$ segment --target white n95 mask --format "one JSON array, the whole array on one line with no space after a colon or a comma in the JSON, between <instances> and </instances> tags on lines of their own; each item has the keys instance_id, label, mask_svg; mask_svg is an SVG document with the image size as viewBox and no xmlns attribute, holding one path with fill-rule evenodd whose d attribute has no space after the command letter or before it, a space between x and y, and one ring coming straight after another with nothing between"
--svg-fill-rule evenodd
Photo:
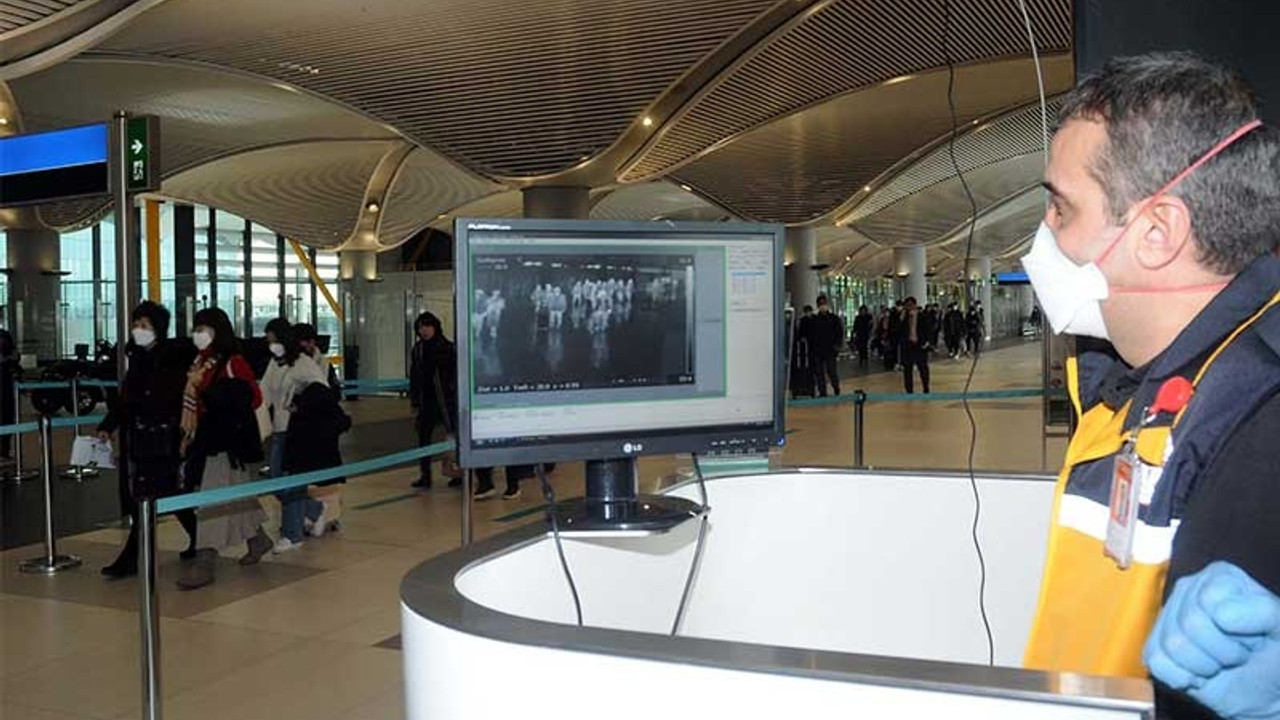
<instances>
[{"instance_id":1,"label":"white n95 mask","mask_svg":"<svg viewBox=\"0 0 1280 720\"><path fill-rule=\"evenodd\" d=\"M1041 222L1034 239L1032 249L1021 261L1053 331L1058 334L1066 333L1103 339L1109 339L1100 304L1110 293L1107 280L1095 261L1079 266L1062 252L1052 231L1046 223Z\"/></svg>"}]
</instances>

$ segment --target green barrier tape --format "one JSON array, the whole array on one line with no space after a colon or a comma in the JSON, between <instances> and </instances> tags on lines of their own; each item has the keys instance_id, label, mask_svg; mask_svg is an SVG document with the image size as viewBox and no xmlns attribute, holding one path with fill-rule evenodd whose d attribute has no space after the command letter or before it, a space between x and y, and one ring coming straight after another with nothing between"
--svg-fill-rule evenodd
<instances>
[{"instance_id":1,"label":"green barrier tape","mask_svg":"<svg viewBox=\"0 0 1280 720\"><path fill-rule=\"evenodd\" d=\"M116 388L120 384L115 380L80 379L77 384L82 387Z\"/></svg>"},{"instance_id":2,"label":"green barrier tape","mask_svg":"<svg viewBox=\"0 0 1280 720\"><path fill-rule=\"evenodd\" d=\"M404 379L370 379L368 380L355 380L343 383L343 390L380 388L385 389L395 389L408 388L409 384L408 380Z\"/></svg>"},{"instance_id":3,"label":"green barrier tape","mask_svg":"<svg viewBox=\"0 0 1280 720\"><path fill-rule=\"evenodd\" d=\"M82 416L78 418L72 417L61 417L53 418L51 424L53 428L72 427L80 425L99 424L105 419L105 415L101 414Z\"/></svg>"},{"instance_id":4,"label":"green barrier tape","mask_svg":"<svg viewBox=\"0 0 1280 720\"><path fill-rule=\"evenodd\" d=\"M204 490L160 499L157 503L157 512L162 513L221 504L301 487L335 478L356 476L416 461L422 458L444 453L455 448L452 440L326 469L208 490Z\"/></svg>"},{"instance_id":5,"label":"green barrier tape","mask_svg":"<svg viewBox=\"0 0 1280 720\"><path fill-rule=\"evenodd\" d=\"M70 381L39 381L37 382L18 382L16 387L20 390L62 389L70 389Z\"/></svg>"},{"instance_id":6,"label":"green barrier tape","mask_svg":"<svg viewBox=\"0 0 1280 720\"><path fill-rule=\"evenodd\" d=\"M28 422L19 424L0 426L0 436L14 435L38 431L38 424L34 422Z\"/></svg>"}]
</instances>

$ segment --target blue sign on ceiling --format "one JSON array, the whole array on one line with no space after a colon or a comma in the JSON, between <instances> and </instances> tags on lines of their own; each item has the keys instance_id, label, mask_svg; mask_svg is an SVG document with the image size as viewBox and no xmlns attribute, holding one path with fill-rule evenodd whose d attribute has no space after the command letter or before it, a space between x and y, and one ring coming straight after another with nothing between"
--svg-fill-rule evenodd
<instances>
[{"instance_id":1,"label":"blue sign on ceiling","mask_svg":"<svg viewBox=\"0 0 1280 720\"><path fill-rule=\"evenodd\" d=\"M106 123L0 138L0 206L41 203L70 198L109 193L108 151L109 145L109 127Z\"/></svg>"}]
</instances>

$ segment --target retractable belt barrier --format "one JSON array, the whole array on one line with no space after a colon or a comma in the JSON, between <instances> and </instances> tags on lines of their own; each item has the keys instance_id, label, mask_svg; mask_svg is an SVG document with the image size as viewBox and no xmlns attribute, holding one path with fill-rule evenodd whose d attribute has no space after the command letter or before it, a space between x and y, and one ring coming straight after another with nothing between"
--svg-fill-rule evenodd
<instances>
[{"instance_id":1,"label":"retractable belt barrier","mask_svg":"<svg viewBox=\"0 0 1280 720\"><path fill-rule=\"evenodd\" d=\"M226 503L248 498L275 493L337 478L357 476L409 463L453 450L455 446L453 441L445 441L326 469L195 492L163 498L157 501L157 513L163 513Z\"/></svg>"}]
</instances>

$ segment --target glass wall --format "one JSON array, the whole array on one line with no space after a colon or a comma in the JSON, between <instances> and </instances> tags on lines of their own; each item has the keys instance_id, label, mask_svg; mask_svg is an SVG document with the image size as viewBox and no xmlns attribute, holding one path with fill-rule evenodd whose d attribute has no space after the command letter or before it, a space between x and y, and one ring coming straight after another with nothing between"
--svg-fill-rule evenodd
<instances>
[{"instance_id":1,"label":"glass wall","mask_svg":"<svg viewBox=\"0 0 1280 720\"><path fill-rule=\"evenodd\" d=\"M341 354L341 325L333 309L313 285L305 265L289 243L269 229L229 212L194 206L194 275L177 281L176 214L172 203L163 203L160 214L160 273L162 302L174 313L173 332L183 327L188 297L178 297L179 290L189 297L194 289L192 312L207 307L219 307L228 314L239 335L261 335L270 319L284 315L292 322L308 322L317 326L318 333L332 336L331 354ZM99 340L115 341L116 301L115 222L109 215L96 226L64 235L60 237L62 278L61 289L59 355L73 356L77 343L91 346ZM335 297L339 297L339 262L337 253L303 249ZM146 296L149 261L143 246L139 284ZM0 274L0 303L7 303L7 284ZM5 252L4 235L0 230L0 256Z\"/></svg>"}]
</instances>

